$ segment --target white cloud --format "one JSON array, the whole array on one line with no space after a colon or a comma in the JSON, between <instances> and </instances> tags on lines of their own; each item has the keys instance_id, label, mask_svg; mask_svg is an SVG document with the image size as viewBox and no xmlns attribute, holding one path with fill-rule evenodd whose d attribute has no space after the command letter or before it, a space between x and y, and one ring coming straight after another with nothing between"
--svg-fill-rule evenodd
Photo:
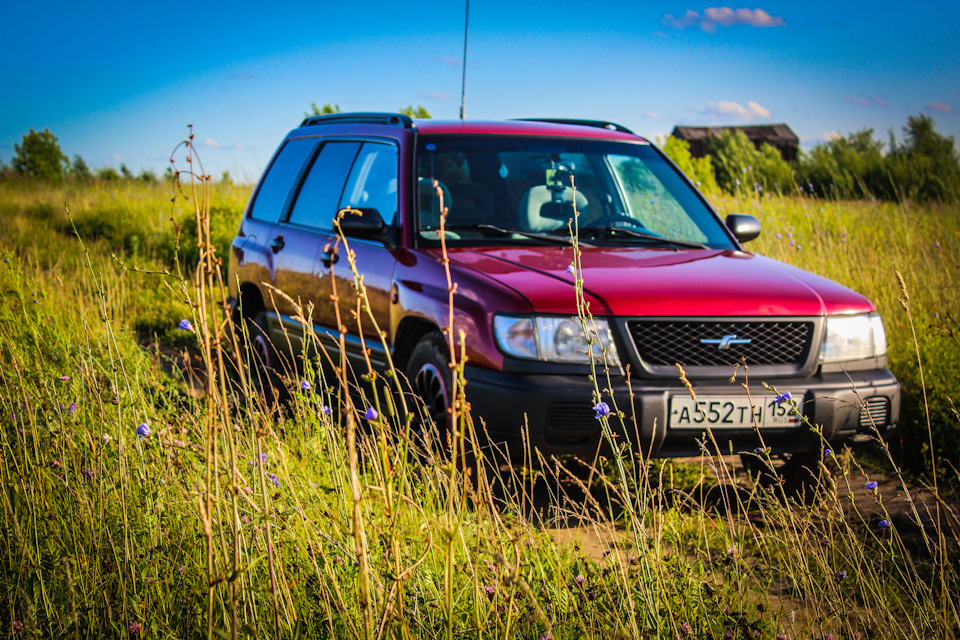
<instances>
[{"instance_id":1,"label":"white cloud","mask_svg":"<svg viewBox=\"0 0 960 640\"><path fill-rule=\"evenodd\" d=\"M117 162L123 162L123 157L117 154L112 154L112 158Z\"/></svg>"},{"instance_id":2,"label":"white cloud","mask_svg":"<svg viewBox=\"0 0 960 640\"><path fill-rule=\"evenodd\" d=\"M770 119L771 112L754 101L749 101L746 107L741 106L739 103L726 101L708 103L702 110L704 114L715 119L732 120L737 120L747 122L759 119Z\"/></svg>"},{"instance_id":3,"label":"white cloud","mask_svg":"<svg viewBox=\"0 0 960 640\"><path fill-rule=\"evenodd\" d=\"M742 25L756 27L776 27L787 26L782 17L774 17L762 9L733 9L729 7L710 7L705 9L703 15L689 9L681 16L675 18L672 14L668 14L661 20L662 24L678 29L684 29L691 26L698 26L704 31L712 33L719 26L727 27L737 25Z\"/></svg>"},{"instance_id":4,"label":"white cloud","mask_svg":"<svg viewBox=\"0 0 960 640\"><path fill-rule=\"evenodd\" d=\"M840 138L843 136L839 132L835 131L829 131L820 133L820 140L829 141L835 140Z\"/></svg>"},{"instance_id":5,"label":"white cloud","mask_svg":"<svg viewBox=\"0 0 960 640\"><path fill-rule=\"evenodd\" d=\"M653 112L651 112L647 111L649 112L644 112L641 114L645 117L655 120L660 120L660 116Z\"/></svg>"},{"instance_id":6,"label":"white cloud","mask_svg":"<svg viewBox=\"0 0 960 640\"><path fill-rule=\"evenodd\" d=\"M458 67L462 65L462 59L456 57L448 56L441 57L433 57L433 61L443 63L449 65Z\"/></svg>"},{"instance_id":7,"label":"white cloud","mask_svg":"<svg viewBox=\"0 0 960 640\"><path fill-rule=\"evenodd\" d=\"M451 97L447 92L439 91L433 92L427 92L419 94L419 97L435 100L447 100Z\"/></svg>"},{"instance_id":8,"label":"white cloud","mask_svg":"<svg viewBox=\"0 0 960 640\"><path fill-rule=\"evenodd\" d=\"M948 104L941 101L935 101L926 105L926 109L929 111L936 111L944 113L950 113L955 110Z\"/></svg>"},{"instance_id":9,"label":"white cloud","mask_svg":"<svg viewBox=\"0 0 960 640\"><path fill-rule=\"evenodd\" d=\"M209 148L215 149L219 149L223 147L221 143L211 138L208 138L203 141L203 146Z\"/></svg>"},{"instance_id":10,"label":"white cloud","mask_svg":"<svg viewBox=\"0 0 960 640\"><path fill-rule=\"evenodd\" d=\"M887 104L884 98L880 96L865 97L853 96L844 96L843 99L854 104L870 108L887 108Z\"/></svg>"}]
</instances>

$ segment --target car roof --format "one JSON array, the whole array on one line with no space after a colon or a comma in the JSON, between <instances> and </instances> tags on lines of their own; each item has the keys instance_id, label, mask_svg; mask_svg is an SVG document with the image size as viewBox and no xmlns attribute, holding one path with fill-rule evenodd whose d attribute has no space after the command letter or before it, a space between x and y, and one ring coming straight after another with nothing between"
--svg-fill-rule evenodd
<instances>
[{"instance_id":1,"label":"car roof","mask_svg":"<svg viewBox=\"0 0 960 640\"><path fill-rule=\"evenodd\" d=\"M419 133L426 135L472 134L487 135L532 135L556 137L574 137L637 141L646 141L645 139L622 128L617 129L607 128L604 123L592 121L588 124L554 121L510 120L501 121L441 120L415 120L415 126Z\"/></svg>"},{"instance_id":2,"label":"car roof","mask_svg":"<svg viewBox=\"0 0 960 640\"><path fill-rule=\"evenodd\" d=\"M360 112L331 114L307 117L298 128L290 133L290 137L328 133L342 134L364 130L374 130L382 127L412 129L423 135L524 135L554 137L585 138L639 142L649 142L624 127L607 121L548 118L490 121L413 119L401 114Z\"/></svg>"}]
</instances>

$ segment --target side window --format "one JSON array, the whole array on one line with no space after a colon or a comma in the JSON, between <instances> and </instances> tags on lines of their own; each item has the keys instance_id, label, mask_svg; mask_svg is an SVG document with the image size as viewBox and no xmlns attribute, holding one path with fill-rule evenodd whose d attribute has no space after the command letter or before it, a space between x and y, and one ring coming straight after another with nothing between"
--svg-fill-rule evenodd
<instances>
[{"instance_id":1,"label":"side window","mask_svg":"<svg viewBox=\"0 0 960 640\"><path fill-rule=\"evenodd\" d=\"M297 195L289 217L288 222L325 230L332 229L332 221L338 210L337 206L340 200L344 185L360 146L360 142L327 142L321 149L309 170Z\"/></svg>"},{"instance_id":2,"label":"side window","mask_svg":"<svg viewBox=\"0 0 960 640\"><path fill-rule=\"evenodd\" d=\"M317 143L316 138L288 140L269 168L259 187L250 215L254 219L274 223L282 217L285 204L306 160Z\"/></svg>"},{"instance_id":3,"label":"side window","mask_svg":"<svg viewBox=\"0 0 960 640\"><path fill-rule=\"evenodd\" d=\"M395 221L398 204L397 186L398 182L398 150L393 144L369 143L364 144L355 162L338 208L372 208L378 210L386 224L392 225Z\"/></svg>"}]
</instances>

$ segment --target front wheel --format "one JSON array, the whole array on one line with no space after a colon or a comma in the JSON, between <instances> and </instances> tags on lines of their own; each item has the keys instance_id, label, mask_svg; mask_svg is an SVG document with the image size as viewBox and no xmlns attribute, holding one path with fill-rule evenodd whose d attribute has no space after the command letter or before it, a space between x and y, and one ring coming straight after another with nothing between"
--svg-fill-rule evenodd
<instances>
[{"instance_id":1,"label":"front wheel","mask_svg":"<svg viewBox=\"0 0 960 640\"><path fill-rule=\"evenodd\" d=\"M447 346L439 333L432 333L420 339L412 352L405 372L413 393L422 400L422 405L416 409L412 427L418 446L422 446L427 453L438 448L429 446L438 440L442 449L446 447L450 430L450 414L449 410L452 405L452 373Z\"/></svg>"}]
</instances>

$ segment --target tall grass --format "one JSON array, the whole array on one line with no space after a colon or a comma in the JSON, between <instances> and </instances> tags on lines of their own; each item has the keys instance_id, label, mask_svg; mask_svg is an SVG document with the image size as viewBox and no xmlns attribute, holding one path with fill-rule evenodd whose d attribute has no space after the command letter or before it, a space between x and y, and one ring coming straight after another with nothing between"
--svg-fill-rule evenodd
<instances>
[{"instance_id":1,"label":"tall grass","mask_svg":"<svg viewBox=\"0 0 960 640\"><path fill-rule=\"evenodd\" d=\"M393 394L342 394L350 378L342 362L305 361L303 374L286 381L292 400L285 411L265 405L246 373L256 358L216 315L223 296L217 264L219 230L210 222L219 196L198 170L170 210L170 194L45 194L34 185L0 184L4 262L0 264L0 484L0 541L3 545L0 602L11 635L26 637L394 637L579 638L583 637L836 638L954 637L959 634L956 511L935 493L910 491L915 509L889 514L883 492L863 485L876 472L845 451L824 457L824 481L810 506L784 499L776 484L767 489L738 478L721 457L706 454L698 466L646 461L628 449L608 461L544 460L528 452L474 451L476 430L467 405L461 403L453 455L411 448L410 421ZM935 210L900 207L876 231L863 225L875 205L836 203L837 226L826 216L800 214L813 200L765 199L720 203L723 208L760 212L769 233L763 251L793 261L814 251L803 267L847 269L830 275L871 295L886 316L894 365L913 367L893 269L903 272L915 318L950 311L950 289L931 295L924 262L913 263L907 250L893 247L886 265L872 266L865 253L881 241L898 239L928 258L924 228L950 233L955 222L933 218ZM80 216L96 217L98 198L121 200L127 215L156 216L154 232L176 246L177 231L162 220L179 221L181 242L194 229L197 268L181 269L161 245L135 253L112 236L85 238ZM143 347L132 320L153 304L165 310L152 335L190 346L196 367L171 375ZM927 381L943 378L942 391L958 377L937 355L951 341L923 333L921 319L918 341ZM70 204L74 225L57 208L38 218L29 207L61 198ZM800 251L774 238L778 222L800 239ZM825 266L819 258L842 256L848 242L847 266ZM952 262L941 262L943 287L955 280ZM455 327L451 327L451 353L460 352ZM190 320L193 331L176 329L181 318ZM957 476L947 464L940 483ZM361 286L357 314L366 319ZM64 230L75 225L84 243ZM415 414L416 399L403 397Z\"/></svg>"}]
</instances>

